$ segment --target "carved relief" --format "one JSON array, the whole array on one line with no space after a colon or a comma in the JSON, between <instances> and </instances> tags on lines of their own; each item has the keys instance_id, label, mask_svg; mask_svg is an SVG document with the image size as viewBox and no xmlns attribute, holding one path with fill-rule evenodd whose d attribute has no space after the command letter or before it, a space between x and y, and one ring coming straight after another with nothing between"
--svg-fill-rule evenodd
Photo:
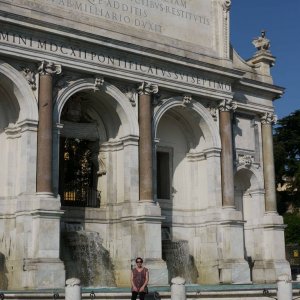
<instances>
[{"instance_id":1,"label":"carved relief","mask_svg":"<svg viewBox=\"0 0 300 300\"><path fill-rule=\"evenodd\" d=\"M132 87L126 87L126 88L122 90L122 91L128 99L133 107L135 107L138 99L138 93L136 89Z\"/></svg>"},{"instance_id":2,"label":"carved relief","mask_svg":"<svg viewBox=\"0 0 300 300\"><path fill-rule=\"evenodd\" d=\"M239 155L238 158L238 165L240 166L244 166L248 168L250 168L252 164L254 161L254 157L250 155Z\"/></svg>"},{"instance_id":3,"label":"carved relief","mask_svg":"<svg viewBox=\"0 0 300 300\"><path fill-rule=\"evenodd\" d=\"M237 103L231 99L224 99L219 105L218 107L221 112L232 111L236 110L237 107Z\"/></svg>"},{"instance_id":4,"label":"carved relief","mask_svg":"<svg viewBox=\"0 0 300 300\"><path fill-rule=\"evenodd\" d=\"M229 13L231 6L231 1L229 0L222 0L221 3L223 10L223 21L224 39L224 56L227 57L229 56Z\"/></svg>"},{"instance_id":5,"label":"carved relief","mask_svg":"<svg viewBox=\"0 0 300 300\"><path fill-rule=\"evenodd\" d=\"M158 85L147 82L144 81L138 88L137 90L139 95L146 95L157 94L158 92Z\"/></svg>"},{"instance_id":6,"label":"carved relief","mask_svg":"<svg viewBox=\"0 0 300 300\"><path fill-rule=\"evenodd\" d=\"M32 90L36 90L37 86L36 88L36 73L29 68L27 67L22 67L22 72L28 83L32 89Z\"/></svg>"},{"instance_id":7,"label":"carved relief","mask_svg":"<svg viewBox=\"0 0 300 300\"><path fill-rule=\"evenodd\" d=\"M62 69L61 65L55 64L52 62L42 61L38 69L38 71L40 74L41 75L50 75L61 74L62 70Z\"/></svg>"},{"instance_id":8,"label":"carved relief","mask_svg":"<svg viewBox=\"0 0 300 300\"><path fill-rule=\"evenodd\" d=\"M224 11L227 13L228 13L231 7L231 0L223 0L222 6Z\"/></svg>"},{"instance_id":9,"label":"carved relief","mask_svg":"<svg viewBox=\"0 0 300 300\"><path fill-rule=\"evenodd\" d=\"M270 112L266 112L261 118L261 123L264 125L272 125L276 124L277 120L277 116L274 114Z\"/></svg>"},{"instance_id":10,"label":"carved relief","mask_svg":"<svg viewBox=\"0 0 300 300\"><path fill-rule=\"evenodd\" d=\"M185 94L183 97L182 102L184 106L187 106L191 104L192 100L192 96L189 94Z\"/></svg>"},{"instance_id":11,"label":"carved relief","mask_svg":"<svg viewBox=\"0 0 300 300\"><path fill-rule=\"evenodd\" d=\"M217 121L218 117L218 111L217 107L213 106L208 106L207 108L211 115L214 121Z\"/></svg>"},{"instance_id":12,"label":"carved relief","mask_svg":"<svg viewBox=\"0 0 300 300\"><path fill-rule=\"evenodd\" d=\"M98 176L102 176L106 174L107 173L107 169L106 165L107 165L106 161L107 157L106 159L106 153L102 152L101 151L98 157L99 163L99 170L98 168L97 174Z\"/></svg>"},{"instance_id":13,"label":"carved relief","mask_svg":"<svg viewBox=\"0 0 300 300\"><path fill-rule=\"evenodd\" d=\"M94 87L94 91L98 91L99 90L103 87L104 83L104 77L102 76L97 76L95 79Z\"/></svg>"}]
</instances>

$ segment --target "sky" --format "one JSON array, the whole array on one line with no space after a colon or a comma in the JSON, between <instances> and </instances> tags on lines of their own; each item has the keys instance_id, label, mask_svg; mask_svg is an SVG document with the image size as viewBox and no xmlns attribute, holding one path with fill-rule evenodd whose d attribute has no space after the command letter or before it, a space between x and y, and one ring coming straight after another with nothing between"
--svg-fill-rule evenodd
<instances>
[{"instance_id":1,"label":"sky","mask_svg":"<svg viewBox=\"0 0 300 300\"><path fill-rule=\"evenodd\" d=\"M271 70L274 82L277 85L286 88L285 93L282 97L274 102L275 112L279 119L288 115L297 109L300 109L300 0L252 0L248 1L242 0L232 0L231 13L231 42L234 48L242 58L247 59L253 56L256 50L252 44L252 40L260 35L262 29L266 30L266 37L271 41L271 52L276 58L275 66Z\"/></svg>"}]
</instances>

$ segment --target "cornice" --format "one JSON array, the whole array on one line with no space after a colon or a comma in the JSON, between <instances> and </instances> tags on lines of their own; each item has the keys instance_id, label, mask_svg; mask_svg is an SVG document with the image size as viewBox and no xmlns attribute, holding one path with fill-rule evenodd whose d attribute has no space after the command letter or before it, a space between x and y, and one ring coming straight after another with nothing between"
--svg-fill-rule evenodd
<instances>
[{"instance_id":1,"label":"cornice","mask_svg":"<svg viewBox=\"0 0 300 300\"><path fill-rule=\"evenodd\" d=\"M279 98L284 94L285 90L285 88L280 86L275 85L262 82L261 81L253 80L246 78L242 78L240 81L236 82L236 83L233 88L235 90L239 88L240 85L245 91L245 88L250 91L257 93L265 94L269 94L273 101Z\"/></svg>"}]
</instances>

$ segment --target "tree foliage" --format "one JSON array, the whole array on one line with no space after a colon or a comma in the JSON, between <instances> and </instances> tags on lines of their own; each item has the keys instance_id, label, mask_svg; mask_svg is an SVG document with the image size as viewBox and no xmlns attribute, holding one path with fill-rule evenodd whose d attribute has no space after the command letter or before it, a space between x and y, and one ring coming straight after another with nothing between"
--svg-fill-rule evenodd
<instances>
[{"instance_id":1,"label":"tree foliage","mask_svg":"<svg viewBox=\"0 0 300 300\"><path fill-rule=\"evenodd\" d=\"M274 130L274 152L276 176L276 184L279 184L284 187L284 191L278 192L279 207L279 211L283 213L286 208L291 205L296 208L300 208L300 110L297 110L288 116L279 120L277 125Z\"/></svg>"}]
</instances>

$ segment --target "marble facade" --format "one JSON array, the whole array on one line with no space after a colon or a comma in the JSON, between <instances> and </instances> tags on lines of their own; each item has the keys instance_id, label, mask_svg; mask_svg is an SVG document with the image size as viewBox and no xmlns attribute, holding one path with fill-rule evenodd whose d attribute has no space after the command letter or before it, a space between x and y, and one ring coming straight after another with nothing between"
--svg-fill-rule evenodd
<instances>
[{"instance_id":1,"label":"marble facade","mask_svg":"<svg viewBox=\"0 0 300 300\"><path fill-rule=\"evenodd\" d=\"M116 286L129 286L129 272L133 259L137 256L143 257L150 272L151 284L161 285L170 283L167 262L163 259L166 242L184 241L197 274L193 283L217 284L222 283L273 283L281 274L291 274L285 256L283 220L276 211L276 202L272 138L272 125L275 119L273 101L283 94L283 89L273 83L270 68L275 61L264 34L255 40L256 54L245 62L230 45L229 35L231 1L225 0L45 0L0 0L0 154L2 158L0 173L0 251L2 259L2 289L63 287L66 278L64 262L61 257L61 233L67 228L77 226L81 229L99 233L114 265ZM99 205L82 207L74 205L69 206L62 202L61 174L62 140L67 138L84 140L93 145L98 168L94 176Z\"/></svg>"}]
</instances>

